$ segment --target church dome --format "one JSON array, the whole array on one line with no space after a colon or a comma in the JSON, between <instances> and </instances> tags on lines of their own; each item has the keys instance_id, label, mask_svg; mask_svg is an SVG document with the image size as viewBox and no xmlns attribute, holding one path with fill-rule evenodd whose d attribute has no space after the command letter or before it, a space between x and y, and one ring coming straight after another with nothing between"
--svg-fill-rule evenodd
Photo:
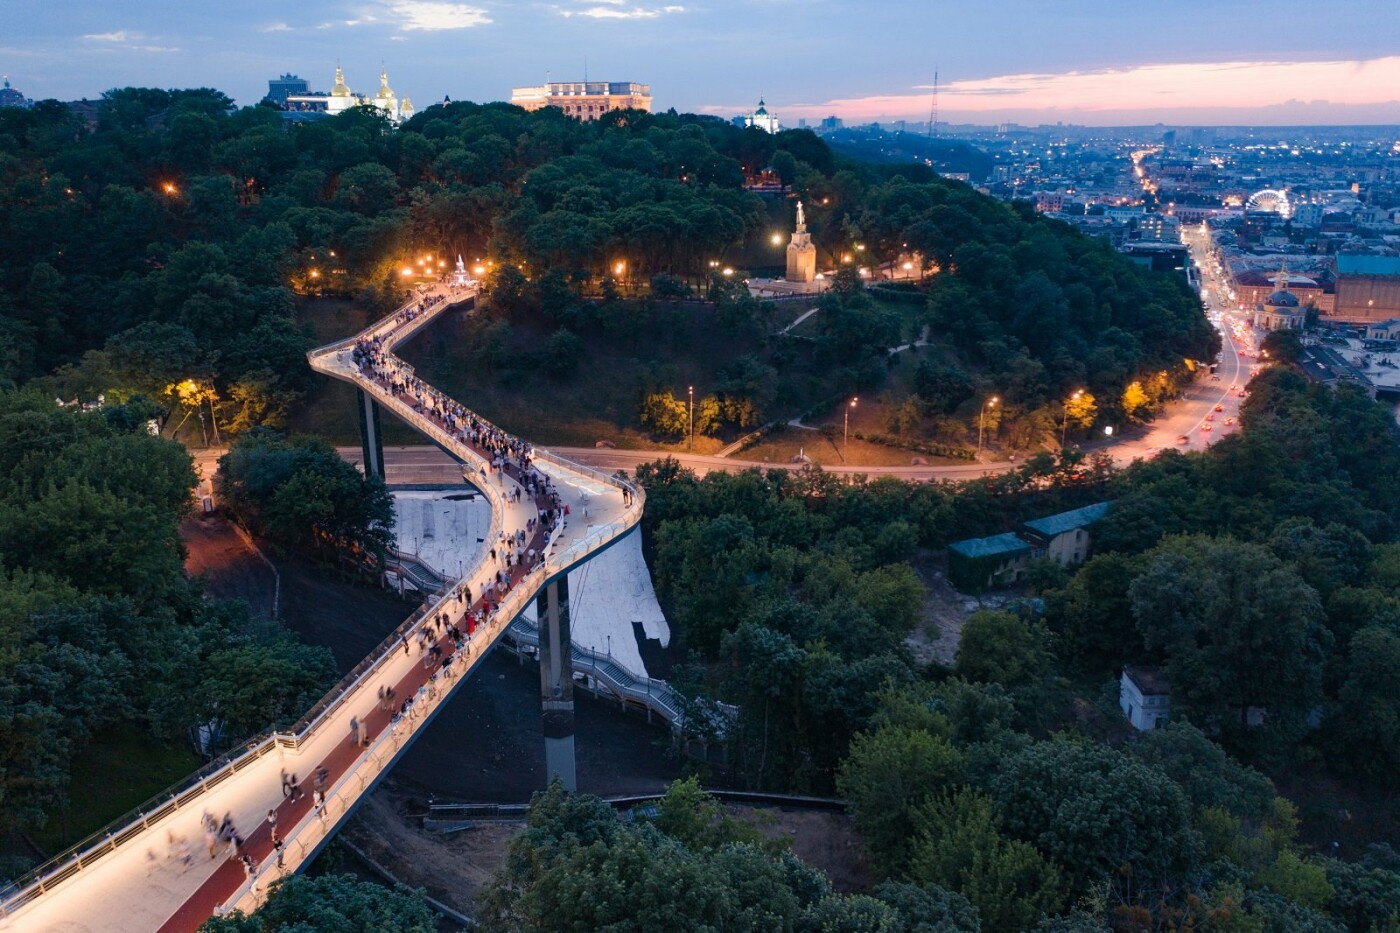
<instances>
[{"instance_id":1,"label":"church dome","mask_svg":"<svg viewBox=\"0 0 1400 933\"><path fill-rule=\"evenodd\" d=\"M337 66L335 78L335 82L330 92L330 96L335 97L348 97L352 96L351 91L345 83L342 67Z\"/></svg>"},{"instance_id":2,"label":"church dome","mask_svg":"<svg viewBox=\"0 0 1400 933\"><path fill-rule=\"evenodd\" d=\"M763 115L767 115L766 106L764 100L761 99L758 106L757 110L755 112L755 116Z\"/></svg>"},{"instance_id":3,"label":"church dome","mask_svg":"<svg viewBox=\"0 0 1400 933\"><path fill-rule=\"evenodd\" d=\"M1272 307L1286 307L1295 308L1301 306L1297 297L1287 290L1281 289L1269 295L1265 302L1266 305Z\"/></svg>"},{"instance_id":4,"label":"church dome","mask_svg":"<svg viewBox=\"0 0 1400 933\"><path fill-rule=\"evenodd\" d=\"M381 84L378 92L376 96L376 100L391 100L395 97L394 93L388 84L387 71L381 71Z\"/></svg>"}]
</instances>

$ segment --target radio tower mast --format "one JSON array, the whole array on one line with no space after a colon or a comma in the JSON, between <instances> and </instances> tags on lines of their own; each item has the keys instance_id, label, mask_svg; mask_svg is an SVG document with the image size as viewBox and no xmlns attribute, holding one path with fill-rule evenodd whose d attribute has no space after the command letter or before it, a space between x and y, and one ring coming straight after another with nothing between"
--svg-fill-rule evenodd
<instances>
[{"instance_id":1,"label":"radio tower mast","mask_svg":"<svg viewBox=\"0 0 1400 933\"><path fill-rule=\"evenodd\" d=\"M938 103L939 81L938 71L936 66L935 71L927 136L932 139L937 133L936 127L938 116Z\"/></svg>"}]
</instances>

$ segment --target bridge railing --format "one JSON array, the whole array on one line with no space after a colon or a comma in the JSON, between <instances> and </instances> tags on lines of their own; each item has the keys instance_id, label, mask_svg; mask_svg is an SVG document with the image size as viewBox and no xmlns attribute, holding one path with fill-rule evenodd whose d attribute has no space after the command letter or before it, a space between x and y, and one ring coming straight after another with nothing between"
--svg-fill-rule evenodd
<instances>
[{"instance_id":1,"label":"bridge railing","mask_svg":"<svg viewBox=\"0 0 1400 933\"><path fill-rule=\"evenodd\" d=\"M170 813L189 806L207 792L269 752L281 748L299 749L368 679L372 678L400 643L459 594L466 581L475 579L487 559L483 552L452 588L419 607L291 727L268 731L211 760L194 773L31 870L0 892L0 916L8 915L112 851ZM326 358L350 350L361 337L387 336L390 350L448 309L479 294L473 290L444 296L444 300L402 323L396 321L399 312L424 299L416 297L393 314L372 324L354 336L313 350L308 355L314 369L355 382L415 427L480 469L486 462L469 446L350 364L348 373L339 372ZM595 530L535 567L501 602L493 622L503 628L523 607L528 593L547 577L593 554L640 520L645 493L631 482L540 449L533 452L533 458L629 492L631 499L623 520ZM488 539L498 535L504 507L503 493L486 481L478 485L493 504ZM483 425L495 426L473 414Z\"/></svg>"},{"instance_id":2,"label":"bridge railing","mask_svg":"<svg viewBox=\"0 0 1400 933\"><path fill-rule=\"evenodd\" d=\"M15 910L115 849L137 833L173 811L184 808L235 773L276 748L297 747L310 739L319 727L368 678L372 677L403 639L414 634L423 621L437 613L446 602L456 598L466 580L475 579L486 561L483 553L449 591L421 605L294 724L284 728L274 728L241 742L238 746L210 760L193 773L17 878L0 893L0 917ZM436 311L473 295L465 295L431 309L407 324L427 323ZM358 339L359 335L313 352L313 356L338 352ZM498 531L502 502L496 501L488 534L494 537ZM499 490L484 490L488 498L500 499ZM370 333L383 324L382 320L360 334ZM422 417L411 413L415 423Z\"/></svg>"},{"instance_id":3,"label":"bridge railing","mask_svg":"<svg viewBox=\"0 0 1400 933\"><path fill-rule=\"evenodd\" d=\"M614 693L646 706L663 717L674 726L680 727L680 701L674 689L664 680L635 674L610 655L594 649L573 644L572 670L577 673L586 673L607 684ZM517 618L510 628L509 636L518 643L539 645L539 628ZM607 669L608 665L628 675L628 681L615 677Z\"/></svg>"},{"instance_id":4,"label":"bridge railing","mask_svg":"<svg viewBox=\"0 0 1400 933\"><path fill-rule=\"evenodd\" d=\"M470 657L454 661L451 683L441 683L424 703L414 702L414 714L395 728L383 730L327 794L325 820L314 809L284 836L284 845L289 852L295 844L299 859L307 858L325 839L362 793L372 786L393 763L419 729L423 727L466 677L471 669L486 653L478 649ZM508 592L480 631L484 644L493 643L524 610L544 576L542 566L536 566ZM257 906L255 887L278 871L271 859L260 866L259 875L245 883L225 902L226 906L251 910Z\"/></svg>"}]
</instances>

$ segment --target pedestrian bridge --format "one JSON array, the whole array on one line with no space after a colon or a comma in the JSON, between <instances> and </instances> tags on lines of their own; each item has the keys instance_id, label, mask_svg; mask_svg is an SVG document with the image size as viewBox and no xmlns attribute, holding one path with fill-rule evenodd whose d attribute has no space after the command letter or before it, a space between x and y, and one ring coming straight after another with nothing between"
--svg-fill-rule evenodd
<instances>
[{"instance_id":1,"label":"pedestrian bridge","mask_svg":"<svg viewBox=\"0 0 1400 933\"><path fill-rule=\"evenodd\" d=\"M368 433L377 433L377 408L392 412L452 455L491 504L491 525L478 554L463 554L464 574L433 595L294 726L257 737L0 892L0 931L190 931L218 912L256 909L269 884L307 863L399 758L531 601L536 600L547 762L550 773L573 785L571 646L568 639L567 573L638 527L645 493L627 481L548 453L509 436L416 378L392 349L446 313L475 301L476 289L440 286L421 291L401 309L356 336L309 353L312 369L355 385L362 394ZM257 867L251 876L237 858L206 849L201 816L207 811L219 820L229 813ZM606 670L622 692L648 694L658 704L657 689ZM395 716L379 702L384 688L413 703L407 714ZM297 774L305 795L291 800L283 794L282 772ZM523 560L507 568L505 539L516 534ZM271 810L283 843L280 862L273 848ZM318 772L324 775L324 804L312 801ZM450 623L465 636L460 651L446 633ZM480 617L468 639L467 614ZM355 724L361 727L362 745L351 739ZM504 572L510 583L489 590ZM377 347L367 364L364 347Z\"/></svg>"}]
</instances>

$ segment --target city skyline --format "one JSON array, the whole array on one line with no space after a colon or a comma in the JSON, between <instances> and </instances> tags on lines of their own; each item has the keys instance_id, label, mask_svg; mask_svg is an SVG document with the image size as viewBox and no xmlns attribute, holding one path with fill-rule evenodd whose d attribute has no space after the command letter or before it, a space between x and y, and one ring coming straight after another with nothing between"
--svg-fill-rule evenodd
<instances>
[{"instance_id":1,"label":"city skyline","mask_svg":"<svg viewBox=\"0 0 1400 933\"><path fill-rule=\"evenodd\" d=\"M504 100L514 85L588 77L651 83L658 107L728 116L751 109L761 96L788 126L834 114L849 120L928 120L935 68L939 73L939 118L949 123L1070 122L1093 125L1400 123L1400 56L1395 55L1400 28L1384 0L1340 0L1321 21L1313 4L1280 0L1261 19L1258 4L1188 0L1170 9L1134 9L1094 0L1063 10L1029 0L1003 0L990 8L879 3L857 7L824 0L770 0L756 4L584 0L534 5L395 0L372 5L338 0L297 6L255 2L232 9L151 2L114 6L83 2L49 11L44 18L17 18L0 51L0 68L30 98L92 98L115 86L217 87L247 105L265 94L267 79L291 71L324 91L339 60L354 91L372 94L382 65L398 89L424 106L443 99Z\"/></svg>"}]
</instances>

